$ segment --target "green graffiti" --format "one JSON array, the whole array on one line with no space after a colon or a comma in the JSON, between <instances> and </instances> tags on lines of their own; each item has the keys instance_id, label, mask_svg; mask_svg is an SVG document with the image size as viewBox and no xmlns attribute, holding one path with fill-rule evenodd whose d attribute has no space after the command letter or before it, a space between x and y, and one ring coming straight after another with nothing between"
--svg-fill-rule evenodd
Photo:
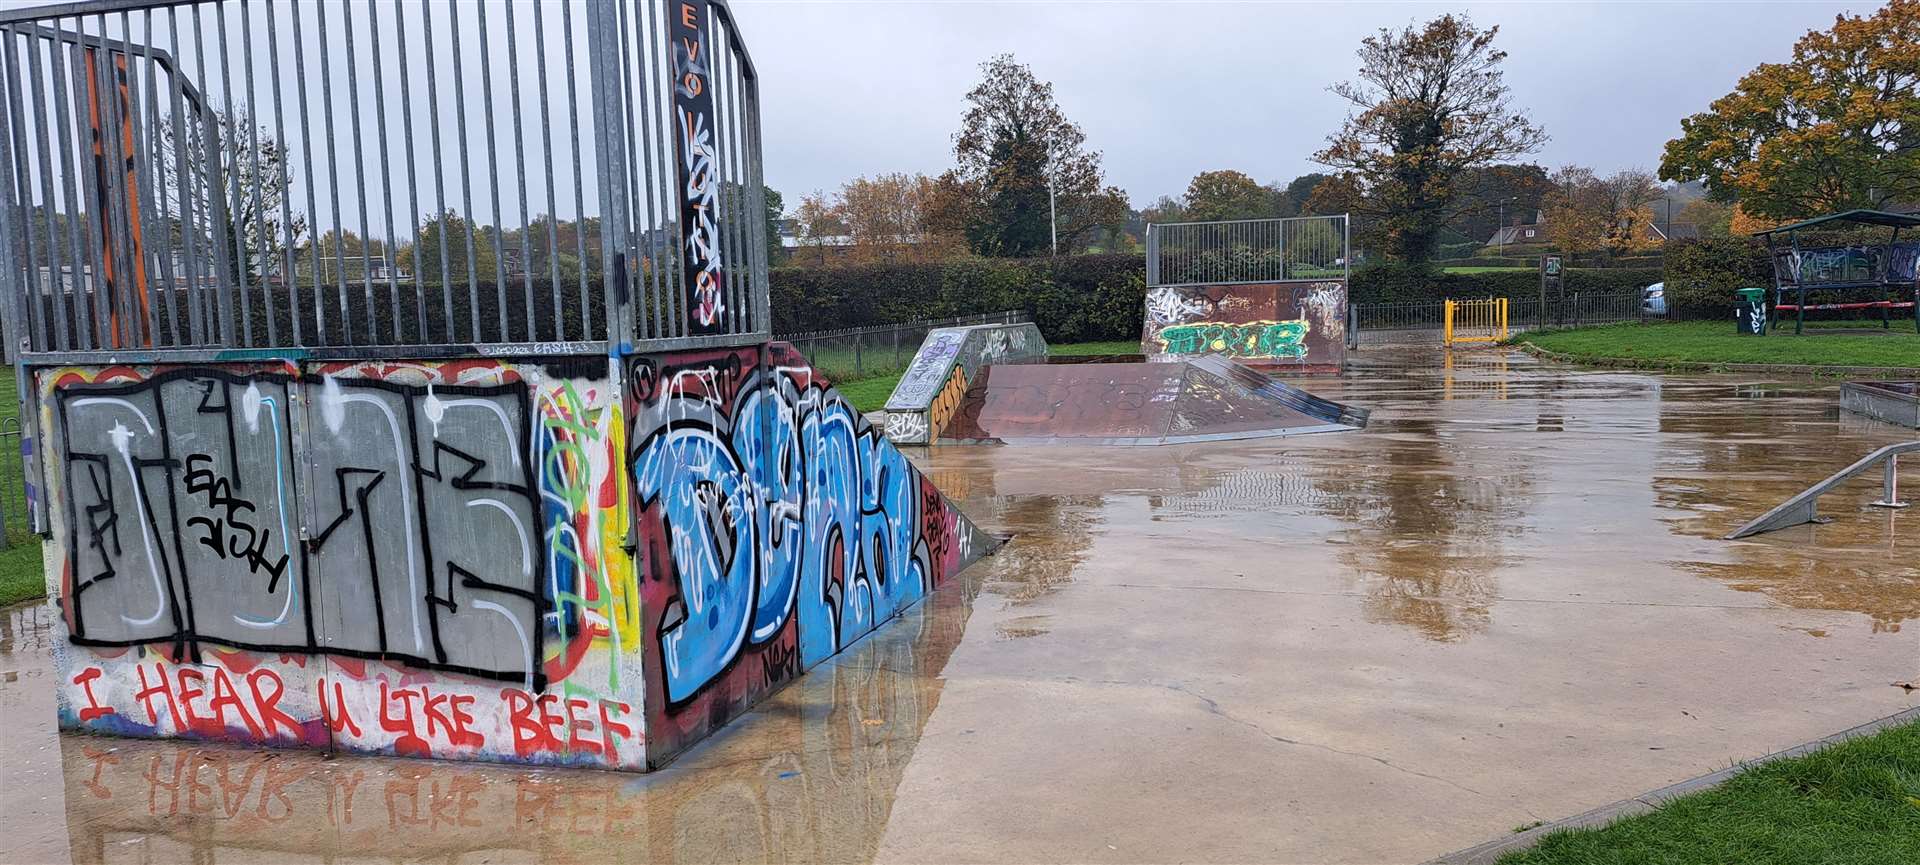
<instances>
[{"instance_id":1,"label":"green graffiti","mask_svg":"<svg viewBox=\"0 0 1920 865\"><path fill-rule=\"evenodd\" d=\"M1303 341L1310 327L1305 319L1284 321L1259 321L1242 323L1206 322L1172 325L1159 330L1157 339L1163 343L1167 354L1219 354L1239 359L1302 358L1307 353Z\"/></svg>"}]
</instances>

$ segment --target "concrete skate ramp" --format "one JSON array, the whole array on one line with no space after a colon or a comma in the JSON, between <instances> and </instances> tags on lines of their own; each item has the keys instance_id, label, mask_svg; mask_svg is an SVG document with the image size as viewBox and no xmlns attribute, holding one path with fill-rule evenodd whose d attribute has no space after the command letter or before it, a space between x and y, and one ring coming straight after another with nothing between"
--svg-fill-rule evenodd
<instances>
[{"instance_id":1,"label":"concrete skate ramp","mask_svg":"<svg viewBox=\"0 0 1920 865\"><path fill-rule=\"evenodd\" d=\"M1346 431L1364 428L1368 412L1317 397L1217 355L1186 362L989 366L975 380L940 441L953 443L1156 445Z\"/></svg>"}]
</instances>

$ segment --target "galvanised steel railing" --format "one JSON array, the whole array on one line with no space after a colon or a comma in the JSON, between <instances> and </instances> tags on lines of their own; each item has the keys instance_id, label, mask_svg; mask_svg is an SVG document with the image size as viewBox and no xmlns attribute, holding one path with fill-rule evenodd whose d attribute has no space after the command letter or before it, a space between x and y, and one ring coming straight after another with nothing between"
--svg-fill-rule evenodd
<instances>
[{"instance_id":1,"label":"galvanised steel railing","mask_svg":"<svg viewBox=\"0 0 1920 865\"><path fill-rule=\"evenodd\" d=\"M1225 221L1149 224L1147 232L1148 286L1255 283L1307 280L1347 279L1350 275L1351 249L1348 216L1342 215Z\"/></svg>"},{"instance_id":2,"label":"galvanised steel railing","mask_svg":"<svg viewBox=\"0 0 1920 865\"><path fill-rule=\"evenodd\" d=\"M0 11L0 276L5 282L6 355L26 363L192 360L266 356L351 357L599 353L610 344L642 351L751 342L769 335L757 75L724 0L88 0Z\"/></svg>"}]
</instances>

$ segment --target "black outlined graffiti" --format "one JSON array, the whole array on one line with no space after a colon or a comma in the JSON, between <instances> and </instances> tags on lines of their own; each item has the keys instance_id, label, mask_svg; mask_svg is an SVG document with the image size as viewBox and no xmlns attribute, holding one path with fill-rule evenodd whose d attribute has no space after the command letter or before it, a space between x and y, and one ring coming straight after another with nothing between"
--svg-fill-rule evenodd
<instances>
[{"instance_id":1,"label":"black outlined graffiti","mask_svg":"<svg viewBox=\"0 0 1920 865\"><path fill-rule=\"evenodd\" d=\"M244 649L382 659L544 689L542 639L550 603L541 590L546 563L540 539L531 534L539 503L529 445L530 395L526 384L419 386L369 379L308 381L274 374L241 375L212 369L178 369L131 384L71 384L55 389L56 411L66 447L69 604L71 640L89 646L172 644L181 657L197 658L202 642ZM298 396L307 404L304 437L295 436ZM302 501L310 503L308 540L301 542Z\"/></svg>"}]
</instances>

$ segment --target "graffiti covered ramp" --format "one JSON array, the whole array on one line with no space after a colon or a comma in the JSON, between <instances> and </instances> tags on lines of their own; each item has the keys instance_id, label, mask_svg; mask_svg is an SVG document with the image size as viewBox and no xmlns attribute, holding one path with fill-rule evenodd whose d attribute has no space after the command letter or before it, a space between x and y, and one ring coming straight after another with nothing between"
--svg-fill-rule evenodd
<instances>
[{"instance_id":1,"label":"graffiti covered ramp","mask_svg":"<svg viewBox=\"0 0 1920 865\"><path fill-rule=\"evenodd\" d=\"M1317 397L1221 357L1209 356L1187 362L990 366L974 382L941 441L954 443L1155 445L1347 431L1365 427L1367 412Z\"/></svg>"}]
</instances>

